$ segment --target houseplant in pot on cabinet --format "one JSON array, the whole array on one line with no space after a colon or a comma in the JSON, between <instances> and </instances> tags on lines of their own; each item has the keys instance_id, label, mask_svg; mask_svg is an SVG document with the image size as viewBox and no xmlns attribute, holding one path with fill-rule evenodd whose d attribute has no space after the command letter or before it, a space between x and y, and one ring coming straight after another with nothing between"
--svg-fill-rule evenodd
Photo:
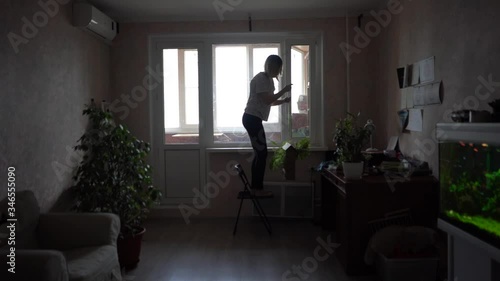
<instances>
[{"instance_id":1,"label":"houseplant in pot on cabinet","mask_svg":"<svg viewBox=\"0 0 500 281\"><path fill-rule=\"evenodd\" d=\"M333 140L336 145L337 163L342 166L344 173L345 179L360 179L363 173L364 159L362 151L368 140L371 132L363 126L358 125L358 118L360 114L354 115L347 112L347 116L336 123L336 128Z\"/></svg>"},{"instance_id":2,"label":"houseplant in pot on cabinet","mask_svg":"<svg viewBox=\"0 0 500 281\"><path fill-rule=\"evenodd\" d=\"M121 230L117 244L120 265L128 269L134 268L139 261L141 242L145 230L143 223L152 205L160 200L161 192L156 188L152 186L151 169L145 160L150 150L149 144L135 137L123 126L114 123L112 114L99 108L93 102L82 112L89 117L89 127L79 140L74 150L83 155L83 159L78 166L74 178L76 199L75 210L85 212L108 212L117 214L120 218Z\"/></svg>"}]
</instances>

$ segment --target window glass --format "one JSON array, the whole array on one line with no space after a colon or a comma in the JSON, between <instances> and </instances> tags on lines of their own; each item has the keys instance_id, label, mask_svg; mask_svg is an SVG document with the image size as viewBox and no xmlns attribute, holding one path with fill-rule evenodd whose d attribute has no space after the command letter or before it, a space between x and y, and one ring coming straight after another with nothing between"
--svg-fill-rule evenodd
<instances>
[{"instance_id":1,"label":"window glass","mask_svg":"<svg viewBox=\"0 0 500 281\"><path fill-rule=\"evenodd\" d=\"M293 45L291 48L291 83L293 84L292 88L291 101L292 123L292 138L309 137L310 133L310 126L309 122L310 118L309 104L310 94L309 63L309 45Z\"/></svg>"},{"instance_id":2,"label":"window glass","mask_svg":"<svg viewBox=\"0 0 500 281\"><path fill-rule=\"evenodd\" d=\"M249 94L249 85L252 78L260 72L264 71L264 62L269 55L279 53L279 44L269 44L229 45L213 45L214 61L213 105L214 119L214 143L247 143L249 140L241 119L245 109ZM272 107L269 119L264 124L268 139L277 141L281 141L281 128L279 125L279 111L277 107ZM279 90L279 82L275 80L275 88Z\"/></svg>"},{"instance_id":3,"label":"window glass","mask_svg":"<svg viewBox=\"0 0 500 281\"><path fill-rule=\"evenodd\" d=\"M163 49L163 55L164 89L163 93L164 103L164 140L166 144L195 144L199 143L199 104L198 61L198 50L188 49Z\"/></svg>"}]
</instances>

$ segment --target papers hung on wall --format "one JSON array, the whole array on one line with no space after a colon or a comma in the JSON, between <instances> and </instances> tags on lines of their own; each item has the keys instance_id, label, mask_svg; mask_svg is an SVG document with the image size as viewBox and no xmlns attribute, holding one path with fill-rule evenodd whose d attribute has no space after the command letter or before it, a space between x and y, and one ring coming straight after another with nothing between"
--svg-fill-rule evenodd
<instances>
[{"instance_id":1,"label":"papers hung on wall","mask_svg":"<svg viewBox=\"0 0 500 281\"><path fill-rule=\"evenodd\" d=\"M400 127L402 131L405 130L423 132L423 109L411 108L417 106L422 106L442 103L441 86L441 81L433 83L435 79L435 74L434 70L435 64L435 58L434 56L397 69L399 85L401 89L408 88L408 89L402 91L402 109L397 112L398 114Z\"/></svg>"},{"instance_id":2,"label":"papers hung on wall","mask_svg":"<svg viewBox=\"0 0 500 281\"><path fill-rule=\"evenodd\" d=\"M418 63L414 63L416 64L408 65L404 66L397 69L399 86L401 90L402 89L419 84L420 82L420 64Z\"/></svg>"},{"instance_id":3,"label":"papers hung on wall","mask_svg":"<svg viewBox=\"0 0 500 281\"><path fill-rule=\"evenodd\" d=\"M411 74L409 84L413 86L419 84L420 82L420 63L415 63L410 66L410 72Z\"/></svg>"},{"instance_id":4,"label":"papers hung on wall","mask_svg":"<svg viewBox=\"0 0 500 281\"><path fill-rule=\"evenodd\" d=\"M435 57L433 56L428 58L404 67L398 68L398 81L401 89L407 88L406 90L402 90L401 108L411 108L417 106L423 106L442 103L441 81L433 83L435 78Z\"/></svg>"},{"instance_id":5,"label":"papers hung on wall","mask_svg":"<svg viewBox=\"0 0 500 281\"><path fill-rule=\"evenodd\" d=\"M419 70L420 82L421 84L430 82L434 81L434 71L435 57L430 57L430 58L423 60L419 62Z\"/></svg>"},{"instance_id":6,"label":"papers hung on wall","mask_svg":"<svg viewBox=\"0 0 500 281\"><path fill-rule=\"evenodd\" d=\"M435 78L434 71L435 58L434 56L403 67L398 68L397 71L399 86L402 89L411 86L416 86L428 83L433 82Z\"/></svg>"},{"instance_id":7,"label":"papers hung on wall","mask_svg":"<svg viewBox=\"0 0 500 281\"><path fill-rule=\"evenodd\" d=\"M408 79L409 67L407 66L403 67L401 67L397 69L398 80L400 89L402 89L408 87Z\"/></svg>"},{"instance_id":8,"label":"papers hung on wall","mask_svg":"<svg viewBox=\"0 0 500 281\"><path fill-rule=\"evenodd\" d=\"M419 132L423 131L423 114L422 109L409 109L408 124L406 127L407 130L414 131L419 131Z\"/></svg>"},{"instance_id":9,"label":"papers hung on wall","mask_svg":"<svg viewBox=\"0 0 500 281\"><path fill-rule=\"evenodd\" d=\"M441 81L435 83L419 86L414 87L413 98L413 106L422 106L434 104L441 104L441 94L440 96Z\"/></svg>"},{"instance_id":10,"label":"papers hung on wall","mask_svg":"<svg viewBox=\"0 0 500 281\"><path fill-rule=\"evenodd\" d=\"M399 119L400 131L403 132L406 128L408 124L408 122L409 110L405 109L402 109L397 112Z\"/></svg>"}]
</instances>

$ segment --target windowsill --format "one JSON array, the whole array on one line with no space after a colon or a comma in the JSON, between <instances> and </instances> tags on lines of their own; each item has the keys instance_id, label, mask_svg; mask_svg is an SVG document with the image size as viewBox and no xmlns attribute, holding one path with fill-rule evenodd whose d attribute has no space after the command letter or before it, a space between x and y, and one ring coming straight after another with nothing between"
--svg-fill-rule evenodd
<instances>
[{"instance_id":1,"label":"windowsill","mask_svg":"<svg viewBox=\"0 0 500 281\"><path fill-rule=\"evenodd\" d=\"M212 148L208 148L205 150L209 153L220 153L239 152L251 152L253 151L252 147L214 147ZM309 150L312 152L324 152L329 150L328 147L311 147ZM268 151L272 152L276 147L268 147Z\"/></svg>"},{"instance_id":2,"label":"windowsill","mask_svg":"<svg viewBox=\"0 0 500 281\"><path fill-rule=\"evenodd\" d=\"M199 134L197 133L175 133L177 134L173 134L172 137L199 137ZM225 134L221 133L214 133L213 136L222 136Z\"/></svg>"}]
</instances>

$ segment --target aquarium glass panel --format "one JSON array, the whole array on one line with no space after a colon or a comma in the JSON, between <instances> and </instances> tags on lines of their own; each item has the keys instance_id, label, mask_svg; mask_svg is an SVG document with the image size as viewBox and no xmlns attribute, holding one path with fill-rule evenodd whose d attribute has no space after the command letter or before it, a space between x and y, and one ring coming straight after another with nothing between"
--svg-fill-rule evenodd
<instances>
[{"instance_id":1,"label":"aquarium glass panel","mask_svg":"<svg viewBox=\"0 0 500 281\"><path fill-rule=\"evenodd\" d=\"M463 141L447 141L441 143L439 148L440 154L440 174L441 194L440 217L490 244L500 248L500 145L494 145L486 143L475 143Z\"/></svg>"}]
</instances>

